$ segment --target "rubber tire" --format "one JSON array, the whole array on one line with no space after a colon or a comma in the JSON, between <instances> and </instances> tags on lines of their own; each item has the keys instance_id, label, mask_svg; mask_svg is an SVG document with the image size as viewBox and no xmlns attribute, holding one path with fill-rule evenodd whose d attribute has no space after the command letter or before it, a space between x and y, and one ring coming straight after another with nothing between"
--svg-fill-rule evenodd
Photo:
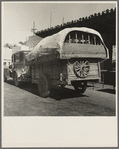
<instances>
[{"instance_id":1,"label":"rubber tire","mask_svg":"<svg viewBox=\"0 0 119 149\"><path fill-rule=\"evenodd\" d=\"M14 84L17 88L18 87L20 86L20 82L18 80L17 74L18 73L14 72L13 77Z\"/></svg>"},{"instance_id":2,"label":"rubber tire","mask_svg":"<svg viewBox=\"0 0 119 149\"><path fill-rule=\"evenodd\" d=\"M75 91L80 93L84 93L86 90L87 86L87 82L83 82L80 84L83 84L79 86L75 85L74 86Z\"/></svg>"},{"instance_id":3,"label":"rubber tire","mask_svg":"<svg viewBox=\"0 0 119 149\"><path fill-rule=\"evenodd\" d=\"M63 84L61 85L60 85L63 90L65 87L65 85Z\"/></svg>"},{"instance_id":4,"label":"rubber tire","mask_svg":"<svg viewBox=\"0 0 119 149\"><path fill-rule=\"evenodd\" d=\"M48 77L42 73L41 73L39 78L38 85L38 91L40 96L44 98L48 97L50 94L50 82Z\"/></svg>"}]
</instances>

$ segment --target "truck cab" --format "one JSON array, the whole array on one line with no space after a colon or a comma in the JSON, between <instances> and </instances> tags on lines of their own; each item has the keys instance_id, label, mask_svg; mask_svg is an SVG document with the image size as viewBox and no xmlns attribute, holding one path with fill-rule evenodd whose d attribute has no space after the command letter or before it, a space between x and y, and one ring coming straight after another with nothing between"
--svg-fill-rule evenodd
<instances>
[{"instance_id":1,"label":"truck cab","mask_svg":"<svg viewBox=\"0 0 119 149\"><path fill-rule=\"evenodd\" d=\"M30 51L25 51L25 50L23 51L19 51L13 54L12 57L12 75L15 86L19 86L20 84L20 82L30 82L31 79L29 78L31 77L30 74L30 69L28 65L27 66L27 61L25 57Z\"/></svg>"}]
</instances>

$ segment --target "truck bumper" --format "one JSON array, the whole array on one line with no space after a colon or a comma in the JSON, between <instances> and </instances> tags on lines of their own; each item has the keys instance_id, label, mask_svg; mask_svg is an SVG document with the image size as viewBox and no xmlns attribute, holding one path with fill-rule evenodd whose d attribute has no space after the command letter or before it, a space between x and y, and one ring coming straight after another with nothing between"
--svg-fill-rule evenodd
<instances>
[{"instance_id":1,"label":"truck bumper","mask_svg":"<svg viewBox=\"0 0 119 149\"><path fill-rule=\"evenodd\" d=\"M70 85L73 83L71 82L89 82L87 81L93 82L98 81L102 78L101 77L97 77L95 78L80 78L72 79L68 79L68 80L67 84Z\"/></svg>"}]
</instances>

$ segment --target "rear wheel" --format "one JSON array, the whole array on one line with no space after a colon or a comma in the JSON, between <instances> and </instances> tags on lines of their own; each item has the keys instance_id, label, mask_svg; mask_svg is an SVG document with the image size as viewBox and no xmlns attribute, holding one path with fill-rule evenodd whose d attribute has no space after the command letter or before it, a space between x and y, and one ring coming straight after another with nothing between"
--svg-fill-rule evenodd
<instances>
[{"instance_id":1,"label":"rear wheel","mask_svg":"<svg viewBox=\"0 0 119 149\"><path fill-rule=\"evenodd\" d=\"M63 84L61 84L61 88L64 89L65 87L65 85Z\"/></svg>"},{"instance_id":2,"label":"rear wheel","mask_svg":"<svg viewBox=\"0 0 119 149\"><path fill-rule=\"evenodd\" d=\"M40 74L38 85L38 90L41 97L45 97L44 98L49 96L50 94L50 83L49 79L46 75L42 74Z\"/></svg>"},{"instance_id":3,"label":"rear wheel","mask_svg":"<svg viewBox=\"0 0 119 149\"><path fill-rule=\"evenodd\" d=\"M16 87L20 86L20 81L19 83L18 79L16 71L13 75L13 78L14 84Z\"/></svg>"},{"instance_id":4,"label":"rear wheel","mask_svg":"<svg viewBox=\"0 0 119 149\"><path fill-rule=\"evenodd\" d=\"M74 89L77 91L75 92L84 93L86 90L87 86L87 82L82 82L78 85L79 84L74 84Z\"/></svg>"}]
</instances>

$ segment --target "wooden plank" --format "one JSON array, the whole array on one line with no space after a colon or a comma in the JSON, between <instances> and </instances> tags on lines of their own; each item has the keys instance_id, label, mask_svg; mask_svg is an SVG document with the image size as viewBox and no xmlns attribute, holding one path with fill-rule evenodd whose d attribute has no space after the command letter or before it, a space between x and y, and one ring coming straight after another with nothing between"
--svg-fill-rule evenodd
<instances>
[{"instance_id":1,"label":"wooden plank","mask_svg":"<svg viewBox=\"0 0 119 149\"><path fill-rule=\"evenodd\" d=\"M93 75L93 76L97 76L98 74L98 70L91 70L90 72L89 70L88 76Z\"/></svg>"},{"instance_id":2,"label":"wooden plank","mask_svg":"<svg viewBox=\"0 0 119 149\"><path fill-rule=\"evenodd\" d=\"M79 58L82 57L92 57L99 58L97 57L102 58L106 58L106 51L104 47L105 46L97 45L82 44L72 43L65 43L62 49L62 54L61 59L64 58L79 57Z\"/></svg>"},{"instance_id":3,"label":"wooden plank","mask_svg":"<svg viewBox=\"0 0 119 149\"><path fill-rule=\"evenodd\" d=\"M97 72L98 68L97 64L95 65L91 65L90 63L90 71L96 70Z\"/></svg>"},{"instance_id":4,"label":"wooden plank","mask_svg":"<svg viewBox=\"0 0 119 149\"><path fill-rule=\"evenodd\" d=\"M83 53L77 54L71 54L63 53L61 57L59 58L64 59L78 58L98 58L105 59L106 57L106 55L104 54L81 54Z\"/></svg>"},{"instance_id":5,"label":"wooden plank","mask_svg":"<svg viewBox=\"0 0 119 149\"><path fill-rule=\"evenodd\" d=\"M93 77L92 75L92 77L80 78L74 78L76 79L72 78L69 78L70 81L84 81L89 80L87 81L91 80L93 81L94 80L98 80L102 78L97 76Z\"/></svg>"},{"instance_id":6,"label":"wooden plank","mask_svg":"<svg viewBox=\"0 0 119 149\"><path fill-rule=\"evenodd\" d=\"M75 59L73 60L71 60L69 65L67 65L68 69L68 84L72 83L71 82L71 80L78 80L76 79L81 80L94 79L98 77L98 63L96 62L94 63L94 61L97 61L96 59L93 61L92 60L93 63L89 63L90 65L90 70L87 77L86 78L82 78L78 77L74 74L73 67L73 65L75 61ZM80 61L79 58L77 61L81 62ZM81 60L82 62L82 59Z\"/></svg>"},{"instance_id":7,"label":"wooden plank","mask_svg":"<svg viewBox=\"0 0 119 149\"><path fill-rule=\"evenodd\" d=\"M89 67L90 65L90 70L98 70L98 68L97 64L91 64L90 62ZM73 64L69 65L68 66L68 67L71 71L72 73L73 69Z\"/></svg>"},{"instance_id":8,"label":"wooden plank","mask_svg":"<svg viewBox=\"0 0 119 149\"><path fill-rule=\"evenodd\" d=\"M97 54L96 53L102 54L106 54L106 52L104 46L100 45L95 45L83 44L69 43L65 43L63 47L62 52L63 54L63 52L71 54L69 53L78 53L76 54L80 53L78 54L83 53L88 53L86 54L90 53L93 54L93 53Z\"/></svg>"}]
</instances>

